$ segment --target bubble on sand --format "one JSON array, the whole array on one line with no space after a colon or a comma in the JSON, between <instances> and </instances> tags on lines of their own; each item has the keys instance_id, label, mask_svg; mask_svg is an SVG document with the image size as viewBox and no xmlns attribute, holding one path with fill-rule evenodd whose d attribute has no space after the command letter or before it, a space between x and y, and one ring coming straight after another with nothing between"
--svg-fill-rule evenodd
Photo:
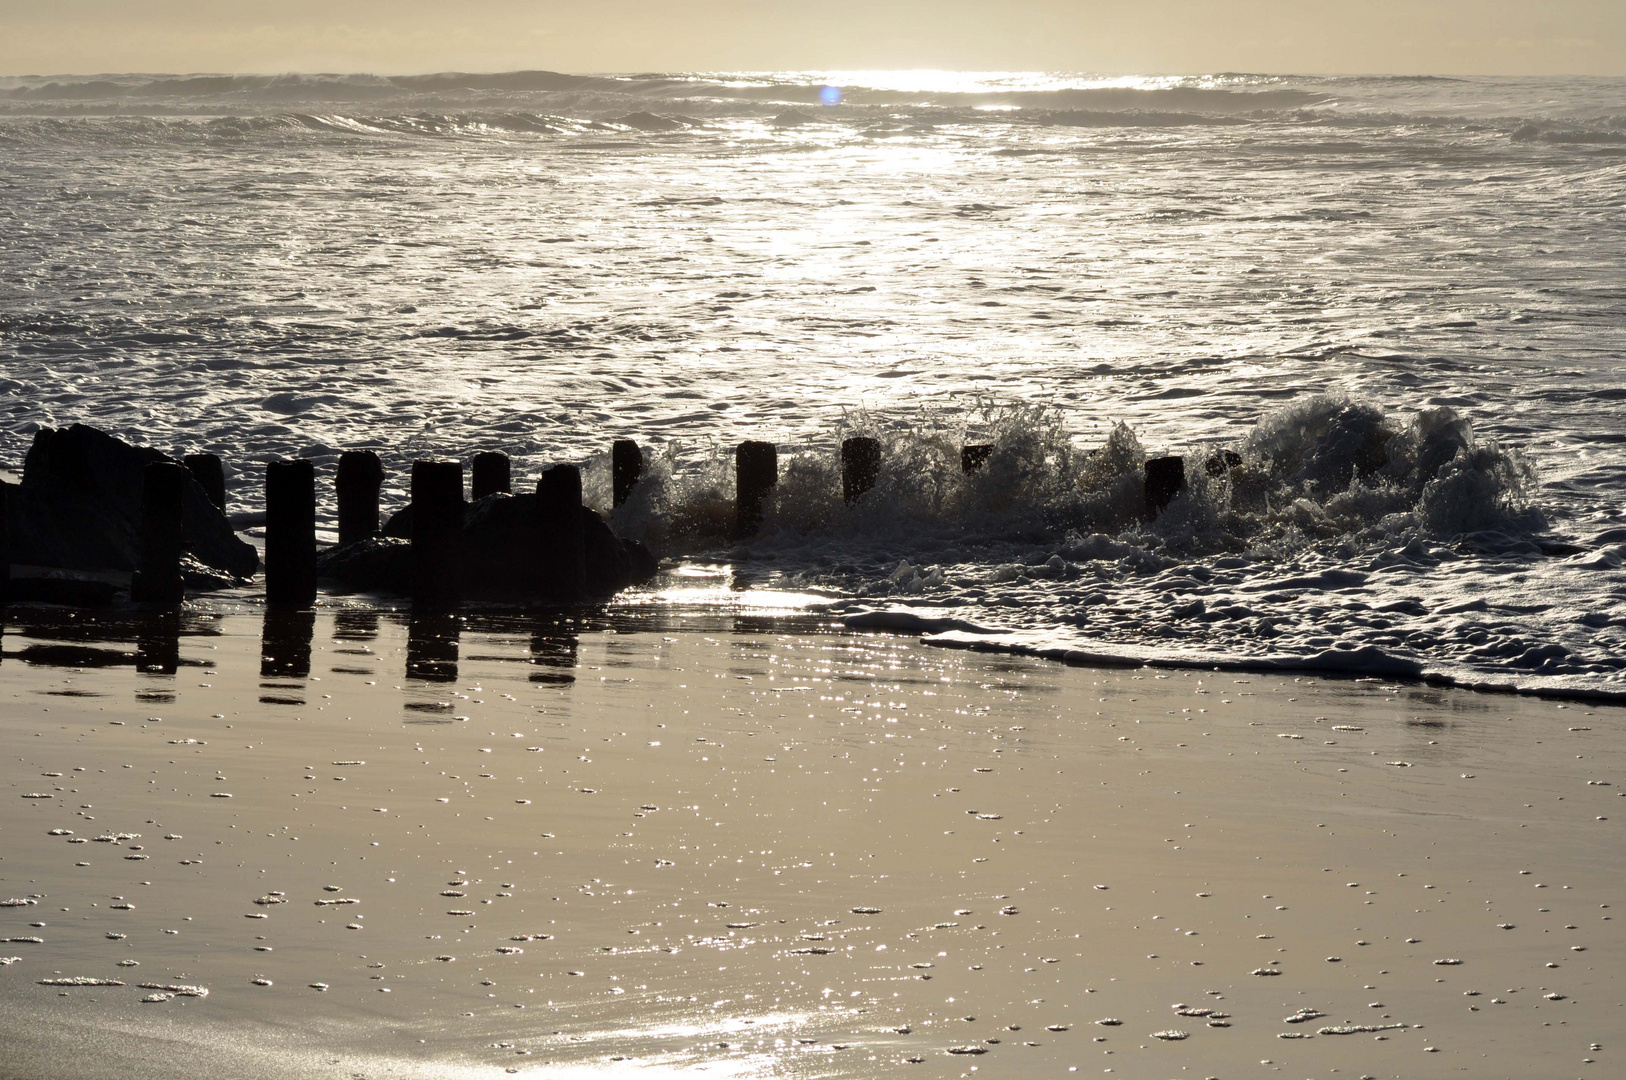
<instances>
[{"instance_id":1,"label":"bubble on sand","mask_svg":"<svg viewBox=\"0 0 1626 1080\"><path fill-rule=\"evenodd\" d=\"M1371 1025L1341 1025L1322 1027L1317 1030L1318 1035L1344 1035L1362 1033L1373 1033L1390 1030L1406 1029L1409 1025L1402 1023L1392 1023L1394 1024Z\"/></svg>"},{"instance_id":2,"label":"bubble on sand","mask_svg":"<svg viewBox=\"0 0 1626 1080\"><path fill-rule=\"evenodd\" d=\"M324 992L329 989L329 985L322 982L315 982L307 985L310 988L319 992Z\"/></svg>"},{"instance_id":3,"label":"bubble on sand","mask_svg":"<svg viewBox=\"0 0 1626 1080\"><path fill-rule=\"evenodd\" d=\"M140 962L132 959L125 959L117 962L117 966L124 967L130 967L139 966Z\"/></svg>"},{"instance_id":4,"label":"bubble on sand","mask_svg":"<svg viewBox=\"0 0 1626 1080\"><path fill-rule=\"evenodd\" d=\"M981 1055L986 1053L988 1050L984 1047L970 1045L965 1046L951 1047L946 1052L952 1055Z\"/></svg>"},{"instance_id":5,"label":"bubble on sand","mask_svg":"<svg viewBox=\"0 0 1626 1080\"><path fill-rule=\"evenodd\" d=\"M1189 1038L1190 1033L1181 1030L1173 1029L1169 1029L1152 1033L1150 1037L1164 1041L1181 1041Z\"/></svg>"},{"instance_id":6,"label":"bubble on sand","mask_svg":"<svg viewBox=\"0 0 1626 1080\"><path fill-rule=\"evenodd\" d=\"M1113 1018L1103 1018L1094 1022L1100 1026L1107 1026L1111 1027L1120 1026L1124 1023L1121 1019Z\"/></svg>"},{"instance_id":7,"label":"bubble on sand","mask_svg":"<svg viewBox=\"0 0 1626 1080\"><path fill-rule=\"evenodd\" d=\"M212 793L210 797L220 799L227 799L235 797L230 793L218 792L216 793Z\"/></svg>"},{"instance_id":8,"label":"bubble on sand","mask_svg":"<svg viewBox=\"0 0 1626 1080\"><path fill-rule=\"evenodd\" d=\"M172 995L161 993L151 993L140 998L141 1003L163 1003L171 1000Z\"/></svg>"},{"instance_id":9,"label":"bubble on sand","mask_svg":"<svg viewBox=\"0 0 1626 1080\"><path fill-rule=\"evenodd\" d=\"M50 793L24 793L19 796L25 799L50 799L56 797Z\"/></svg>"},{"instance_id":10,"label":"bubble on sand","mask_svg":"<svg viewBox=\"0 0 1626 1080\"><path fill-rule=\"evenodd\" d=\"M57 828L49 830L47 835L56 836L69 836L73 835L73 830Z\"/></svg>"},{"instance_id":11,"label":"bubble on sand","mask_svg":"<svg viewBox=\"0 0 1626 1080\"><path fill-rule=\"evenodd\" d=\"M882 909L871 907L855 907L849 910L854 914L872 915L882 913Z\"/></svg>"},{"instance_id":12,"label":"bubble on sand","mask_svg":"<svg viewBox=\"0 0 1626 1080\"><path fill-rule=\"evenodd\" d=\"M268 987L273 985L272 980L261 977L256 977L250 980L253 985Z\"/></svg>"},{"instance_id":13,"label":"bubble on sand","mask_svg":"<svg viewBox=\"0 0 1626 1080\"><path fill-rule=\"evenodd\" d=\"M1433 961L1434 965L1439 966L1459 966L1463 964L1462 959L1450 958L1445 958Z\"/></svg>"},{"instance_id":14,"label":"bubble on sand","mask_svg":"<svg viewBox=\"0 0 1626 1080\"><path fill-rule=\"evenodd\" d=\"M1282 971L1272 968L1258 968L1249 973L1255 976L1279 976Z\"/></svg>"}]
</instances>

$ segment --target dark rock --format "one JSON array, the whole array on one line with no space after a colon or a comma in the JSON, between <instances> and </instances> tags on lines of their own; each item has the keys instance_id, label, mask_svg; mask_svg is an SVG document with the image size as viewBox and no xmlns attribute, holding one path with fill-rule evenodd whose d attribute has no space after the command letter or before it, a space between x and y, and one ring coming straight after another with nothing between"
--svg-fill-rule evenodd
<instances>
[{"instance_id":1,"label":"dark rock","mask_svg":"<svg viewBox=\"0 0 1626 1080\"><path fill-rule=\"evenodd\" d=\"M961 454L961 465L963 473L970 473L978 471L987 461L993 453L995 448L994 444L969 444L962 447Z\"/></svg>"},{"instance_id":2,"label":"dark rock","mask_svg":"<svg viewBox=\"0 0 1626 1080\"><path fill-rule=\"evenodd\" d=\"M540 600L571 602L558 594L558 569L545 563L542 513L535 494L513 495L498 493L464 506L460 579L464 596L478 600L532 602ZM658 561L643 543L617 538L601 516L587 507L578 507L587 597L603 597L654 577ZM319 557L319 575L355 590L408 593L411 586L411 544L393 534L329 549ZM403 511L393 516L384 531L389 534L410 529L410 511Z\"/></svg>"},{"instance_id":3,"label":"dark rock","mask_svg":"<svg viewBox=\"0 0 1626 1080\"><path fill-rule=\"evenodd\" d=\"M111 606L124 590L110 582L93 579L61 577L21 577L12 579L8 598L13 602L50 604L74 607L96 608Z\"/></svg>"},{"instance_id":4,"label":"dark rock","mask_svg":"<svg viewBox=\"0 0 1626 1080\"><path fill-rule=\"evenodd\" d=\"M151 462L177 462L154 449L133 446L83 424L63 429L40 429L26 458L21 483L11 491L7 526L11 562L70 569L135 571L139 563L144 468ZM251 577L259 565L255 547L237 538L227 520L195 477L188 471L182 490L184 551L204 565L239 579Z\"/></svg>"},{"instance_id":5,"label":"dark rock","mask_svg":"<svg viewBox=\"0 0 1626 1080\"><path fill-rule=\"evenodd\" d=\"M172 604L179 603L184 597L184 585L180 570L184 547L184 492L188 480L196 477L183 466L165 460L147 463L143 471L141 543L138 568L132 578L130 589L131 599L138 602Z\"/></svg>"}]
</instances>

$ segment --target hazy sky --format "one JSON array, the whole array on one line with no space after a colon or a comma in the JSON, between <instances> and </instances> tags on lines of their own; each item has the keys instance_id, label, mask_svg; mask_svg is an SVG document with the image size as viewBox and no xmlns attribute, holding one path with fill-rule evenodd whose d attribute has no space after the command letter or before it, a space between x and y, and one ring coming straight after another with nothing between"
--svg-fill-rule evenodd
<instances>
[{"instance_id":1,"label":"hazy sky","mask_svg":"<svg viewBox=\"0 0 1626 1080\"><path fill-rule=\"evenodd\" d=\"M1626 75L1626 0L1043 0L524 0L0 0L0 73L374 71L379 73L540 68L577 72L784 68L817 69L898 68L1043 69L1133 73L1233 71Z\"/></svg>"}]
</instances>

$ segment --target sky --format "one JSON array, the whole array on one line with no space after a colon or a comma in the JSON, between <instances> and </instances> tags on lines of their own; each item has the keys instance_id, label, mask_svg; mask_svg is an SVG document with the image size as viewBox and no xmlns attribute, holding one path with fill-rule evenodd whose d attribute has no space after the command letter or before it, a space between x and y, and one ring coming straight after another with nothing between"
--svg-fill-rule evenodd
<instances>
[{"instance_id":1,"label":"sky","mask_svg":"<svg viewBox=\"0 0 1626 1080\"><path fill-rule=\"evenodd\" d=\"M548 0L0 0L0 74L81 74L111 72L413 72L542 69L581 73L698 70L866 69L1061 70L1122 74L1211 72L1626 75L1626 0L1113 0L582 0L573 4Z\"/></svg>"}]
</instances>

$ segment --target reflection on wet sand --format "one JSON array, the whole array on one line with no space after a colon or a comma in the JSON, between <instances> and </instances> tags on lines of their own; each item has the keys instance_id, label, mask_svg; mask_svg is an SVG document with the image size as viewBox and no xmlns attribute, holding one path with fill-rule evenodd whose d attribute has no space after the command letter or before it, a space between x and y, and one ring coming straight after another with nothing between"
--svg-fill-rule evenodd
<instances>
[{"instance_id":1,"label":"reflection on wet sand","mask_svg":"<svg viewBox=\"0 0 1626 1080\"><path fill-rule=\"evenodd\" d=\"M180 633L180 612L172 610L153 612L140 628L137 635L137 650L135 663L138 671L149 674L175 675L180 665L179 643Z\"/></svg>"},{"instance_id":2,"label":"reflection on wet sand","mask_svg":"<svg viewBox=\"0 0 1626 1080\"><path fill-rule=\"evenodd\" d=\"M1507 1075L1546 1076L1554 1055L1608 1040L1625 951L1610 849L1624 753L1615 711L1351 681L1073 669L765 618L660 623L606 613L412 618L324 612L179 625L214 637L206 679L137 672L128 651L122 666L75 671L11 662L0 676L9 711L0 731L0 792L13 791L0 870L0 1018L13 1076L145 1077L165 1045L195 1051L164 1077L357 1075L590 1077L688 1074L865 1080L906 1061L922 1076L1000 1075L1253 1076L1264 1058L1306 1075L1482 1075L1485 1056ZM9 626L13 654L151 639L144 655L167 655L171 625L105 620L94 626ZM313 628L341 662L312 676ZM291 1029L313 1053L290 1057Z\"/></svg>"},{"instance_id":3,"label":"reflection on wet sand","mask_svg":"<svg viewBox=\"0 0 1626 1080\"><path fill-rule=\"evenodd\" d=\"M283 610L274 608L266 611L263 618L260 673L262 679L304 680L310 677L312 650L316 613L311 610Z\"/></svg>"},{"instance_id":4,"label":"reflection on wet sand","mask_svg":"<svg viewBox=\"0 0 1626 1080\"><path fill-rule=\"evenodd\" d=\"M540 626L532 632L530 640L530 663L536 667L529 675L529 682L541 684L574 684L578 655L578 637L567 625L552 624L545 627Z\"/></svg>"},{"instance_id":5,"label":"reflection on wet sand","mask_svg":"<svg viewBox=\"0 0 1626 1080\"><path fill-rule=\"evenodd\" d=\"M408 621L406 664L406 678L435 682L456 682L458 675L459 641L464 621L458 615L440 612L413 610Z\"/></svg>"}]
</instances>

